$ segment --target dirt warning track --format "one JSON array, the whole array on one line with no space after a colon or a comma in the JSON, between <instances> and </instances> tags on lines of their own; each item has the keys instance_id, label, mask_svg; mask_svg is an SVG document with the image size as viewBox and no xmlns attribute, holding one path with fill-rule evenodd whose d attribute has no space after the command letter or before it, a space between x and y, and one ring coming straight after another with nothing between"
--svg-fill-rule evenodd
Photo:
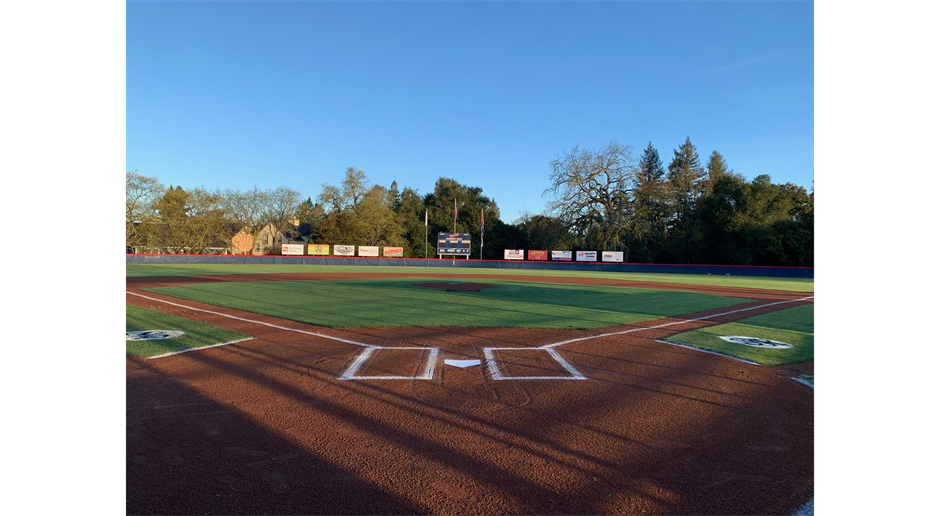
<instances>
[{"instance_id":1,"label":"dirt warning track","mask_svg":"<svg viewBox=\"0 0 940 516\"><path fill-rule=\"evenodd\" d=\"M180 280L128 278L128 302L236 330L254 338L250 341L153 360L127 358L127 513L132 514L689 514L791 514L813 495L813 391L774 370L655 341L677 332L789 307L806 295L761 292L761 298L744 305L622 327L575 330L480 328L323 328L166 297L136 289ZM376 348L356 373L364 377L395 376L421 378L434 348L435 369L428 379L362 380L341 378L369 346ZM586 378L568 382L571 372L550 356L544 346L584 338L552 348ZM488 348L504 377L527 380L495 379L484 352ZM477 362L463 368L445 364L448 358Z\"/></svg>"}]
</instances>

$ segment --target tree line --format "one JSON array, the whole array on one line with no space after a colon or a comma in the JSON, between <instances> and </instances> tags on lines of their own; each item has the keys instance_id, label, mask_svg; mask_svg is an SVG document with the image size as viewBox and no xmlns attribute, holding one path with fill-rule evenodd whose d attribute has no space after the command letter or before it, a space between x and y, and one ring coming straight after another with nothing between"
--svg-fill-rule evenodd
<instances>
[{"instance_id":1,"label":"tree line","mask_svg":"<svg viewBox=\"0 0 940 516\"><path fill-rule=\"evenodd\" d=\"M480 257L481 214L486 220L483 259L503 259L503 249L623 251L625 262L652 263L813 266L813 193L795 184L774 184L766 174L749 181L731 169L722 155L714 150L703 167L695 147L688 138L674 152L667 167L651 142L638 157L631 146L612 142L597 151L576 147L550 163L549 186L543 193L547 201L547 211L536 215L525 213L511 223L502 222L496 201L484 195L482 190L442 176L423 197L415 188L372 184L363 171L350 166L339 184L323 184L319 197L303 199L300 193L284 185L271 190L211 190L162 185L157 179L132 171L127 172L126 245L142 252L209 253L232 248L231 237L242 231L256 237L266 226L292 240L307 238L310 243L404 247L404 257L436 257L436 233L457 231L473 234L471 256ZM264 254L278 254L281 248L272 241ZM455 199L458 218L454 224Z\"/></svg>"}]
</instances>

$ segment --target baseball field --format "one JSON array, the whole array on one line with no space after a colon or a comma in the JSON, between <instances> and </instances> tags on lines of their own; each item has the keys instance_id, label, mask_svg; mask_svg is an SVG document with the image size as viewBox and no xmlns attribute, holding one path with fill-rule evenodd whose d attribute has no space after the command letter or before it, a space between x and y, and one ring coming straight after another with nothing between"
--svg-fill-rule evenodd
<instances>
[{"instance_id":1,"label":"baseball field","mask_svg":"<svg viewBox=\"0 0 940 516\"><path fill-rule=\"evenodd\" d=\"M491 269L428 270L417 267L286 265L126 265L127 342L126 377L126 473L127 514L673 514L795 514L813 498L814 459L813 394L813 279L790 278Z\"/></svg>"}]
</instances>

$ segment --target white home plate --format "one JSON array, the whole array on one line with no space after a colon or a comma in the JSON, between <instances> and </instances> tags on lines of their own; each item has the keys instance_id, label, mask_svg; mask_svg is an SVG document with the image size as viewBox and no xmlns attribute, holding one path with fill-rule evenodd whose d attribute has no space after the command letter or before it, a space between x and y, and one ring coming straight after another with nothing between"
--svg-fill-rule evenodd
<instances>
[{"instance_id":1,"label":"white home plate","mask_svg":"<svg viewBox=\"0 0 940 516\"><path fill-rule=\"evenodd\" d=\"M462 368L470 367L481 363L481 360L477 359L466 360L446 359L444 361L445 365L450 365Z\"/></svg>"}]
</instances>

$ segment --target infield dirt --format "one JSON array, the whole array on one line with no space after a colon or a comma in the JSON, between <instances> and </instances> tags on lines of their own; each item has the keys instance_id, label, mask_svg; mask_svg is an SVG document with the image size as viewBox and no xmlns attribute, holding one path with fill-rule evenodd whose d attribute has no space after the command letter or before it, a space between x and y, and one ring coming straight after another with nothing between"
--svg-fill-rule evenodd
<instances>
[{"instance_id":1,"label":"infield dirt","mask_svg":"<svg viewBox=\"0 0 940 516\"><path fill-rule=\"evenodd\" d=\"M403 276L399 275L280 274L127 279L127 302L235 330L255 340L153 360L127 357L127 513L139 514L791 514L813 496L813 390L790 379L788 370L766 368L655 341L679 332L790 307L805 301L769 306L763 305L806 297L802 293L603 280L498 276L502 279L677 289L754 299L745 305L625 326L582 330L483 328L324 328L167 297L138 289L207 281L255 281ZM409 347L440 348L433 380L338 380L363 348L291 330L325 334L384 348ZM662 325L672 320L678 324L576 342L556 348L587 380L494 380L482 363L466 369L443 365L443 359L483 359L483 348L534 348L498 355L508 375L565 375L565 370L535 347L576 338ZM387 366L390 355L362 367L393 367L416 375L424 366L422 359L400 351ZM745 308L756 309L690 322L683 321Z\"/></svg>"}]
</instances>

